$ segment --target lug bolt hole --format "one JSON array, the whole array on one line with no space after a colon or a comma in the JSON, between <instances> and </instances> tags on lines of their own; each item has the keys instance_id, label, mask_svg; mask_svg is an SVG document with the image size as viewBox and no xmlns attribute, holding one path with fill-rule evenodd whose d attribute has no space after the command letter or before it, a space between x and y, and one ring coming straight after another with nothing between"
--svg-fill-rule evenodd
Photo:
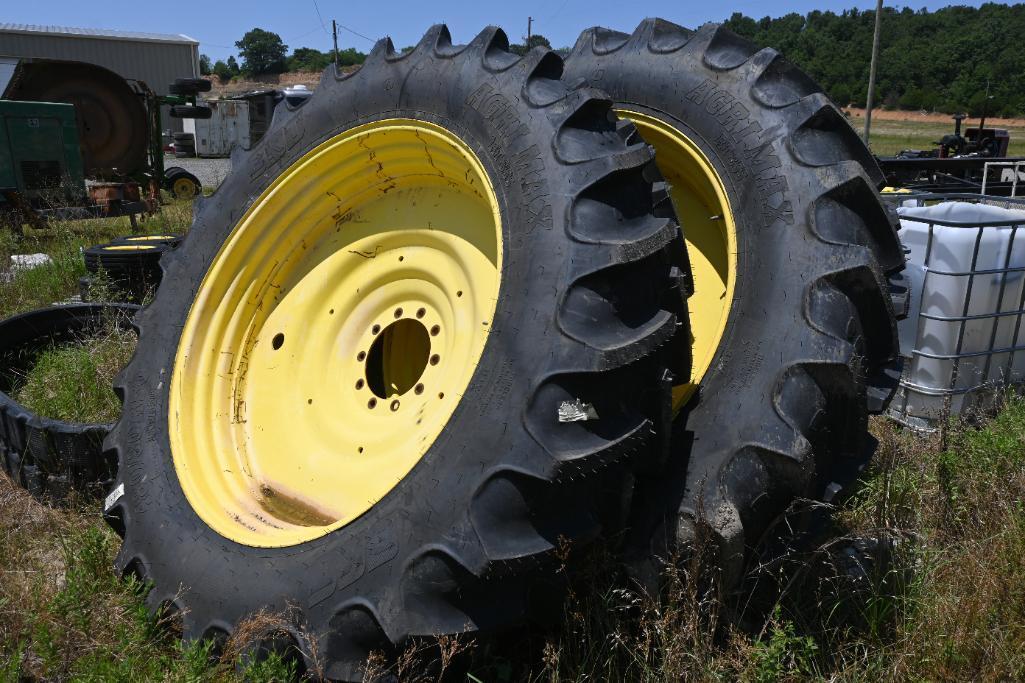
<instances>
[{"instance_id":1,"label":"lug bolt hole","mask_svg":"<svg viewBox=\"0 0 1025 683\"><path fill-rule=\"evenodd\" d=\"M404 261L404 256L399 256L398 259L400 262Z\"/></svg>"},{"instance_id":2,"label":"lug bolt hole","mask_svg":"<svg viewBox=\"0 0 1025 683\"><path fill-rule=\"evenodd\" d=\"M380 325L376 324L372 326L372 333L373 335L377 335L380 331L381 329Z\"/></svg>"},{"instance_id":3,"label":"lug bolt hole","mask_svg":"<svg viewBox=\"0 0 1025 683\"><path fill-rule=\"evenodd\" d=\"M334 309L330 309L329 312L330 315L332 315L336 312L335 311Z\"/></svg>"},{"instance_id":4,"label":"lug bolt hole","mask_svg":"<svg viewBox=\"0 0 1025 683\"><path fill-rule=\"evenodd\" d=\"M355 386L356 390L360 390L363 388L364 384L364 380L359 378L356 382Z\"/></svg>"},{"instance_id":5,"label":"lug bolt hole","mask_svg":"<svg viewBox=\"0 0 1025 683\"><path fill-rule=\"evenodd\" d=\"M462 297L463 293L460 289L456 294L457 297Z\"/></svg>"},{"instance_id":6,"label":"lug bolt hole","mask_svg":"<svg viewBox=\"0 0 1025 683\"><path fill-rule=\"evenodd\" d=\"M373 409L376 407L377 403L377 399L375 398L371 398L368 402L368 408Z\"/></svg>"},{"instance_id":7,"label":"lug bolt hole","mask_svg":"<svg viewBox=\"0 0 1025 683\"><path fill-rule=\"evenodd\" d=\"M431 336L436 336L440 333L440 329L441 329L439 325L434 325L430 330L430 331Z\"/></svg>"},{"instance_id":8,"label":"lug bolt hole","mask_svg":"<svg viewBox=\"0 0 1025 683\"><path fill-rule=\"evenodd\" d=\"M362 446L358 448L358 453L362 454L364 452L364 448Z\"/></svg>"},{"instance_id":9,"label":"lug bolt hole","mask_svg":"<svg viewBox=\"0 0 1025 683\"><path fill-rule=\"evenodd\" d=\"M437 365L440 361L440 357L438 354L434 354L430 357L429 361L431 365Z\"/></svg>"},{"instance_id":10,"label":"lug bolt hole","mask_svg":"<svg viewBox=\"0 0 1025 683\"><path fill-rule=\"evenodd\" d=\"M284 342L285 338L283 333L277 333L272 339L272 349L276 350L280 349Z\"/></svg>"},{"instance_id":11,"label":"lug bolt hole","mask_svg":"<svg viewBox=\"0 0 1025 683\"><path fill-rule=\"evenodd\" d=\"M439 399L443 399L444 397L444 392L439 392L438 397Z\"/></svg>"},{"instance_id":12,"label":"lug bolt hole","mask_svg":"<svg viewBox=\"0 0 1025 683\"><path fill-rule=\"evenodd\" d=\"M360 351L357 355L357 360L360 362L364 361L366 357L366 353L364 351Z\"/></svg>"},{"instance_id":13,"label":"lug bolt hole","mask_svg":"<svg viewBox=\"0 0 1025 683\"><path fill-rule=\"evenodd\" d=\"M311 399L308 399L308 405L312 405L313 401L312 397Z\"/></svg>"},{"instance_id":14,"label":"lug bolt hole","mask_svg":"<svg viewBox=\"0 0 1025 683\"><path fill-rule=\"evenodd\" d=\"M401 308L397 308L394 313L394 317L397 319L403 316L403 309Z\"/></svg>"},{"instance_id":15,"label":"lug bolt hole","mask_svg":"<svg viewBox=\"0 0 1025 683\"><path fill-rule=\"evenodd\" d=\"M424 385L421 383L422 384L417 384L414 388L414 390L415 394L419 395L423 393L424 389Z\"/></svg>"},{"instance_id":16,"label":"lug bolt hole","mask_svg":"<svg viewBox=\"0 0 1025 683\"><path fill-rule=\"evenodd\" d=\"M400 406L400 401L398 400L393 400L390 405L390 408L393 412L398 410Z\"/></svg>"},{"instance_id":17,"label":"lug bolt hole","mask_svg":"<svg viewBox=\"0 0 1025 683\"><path fill-rule=\"evenodd\" d=\"M424 308L419 308L416 313L416 317L419 319L424 317L426 313L426 309Z\"/></svg>"}]
</instances>

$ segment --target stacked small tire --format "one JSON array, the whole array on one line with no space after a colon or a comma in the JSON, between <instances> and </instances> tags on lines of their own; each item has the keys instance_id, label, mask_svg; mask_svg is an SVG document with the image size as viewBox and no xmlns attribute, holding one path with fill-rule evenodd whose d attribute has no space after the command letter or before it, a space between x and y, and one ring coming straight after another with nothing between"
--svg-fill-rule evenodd
<instances>
[{"instance_id":1,"label":"stacked small tire","mask_svg":"<svg viewBox=\"0 0 1025 683\"><path fill-rule=\"evenodd\" d=\"M83 255L85 266L90 275L82 284L83 298L87 300L93 296L89 293L97 277L103 275L114 291L104 294L139 304L158 287L162 278L160 260L164 253L177 247L182 241L181 235L130 235L118 238L108 243L94 246L84 250Z\"/></svg>"},{"instance_id":2,"label":"stacked small tire","mask_svg":"<svg viewBox=\"0 0 1025 683\"><path fill-rule=\"evenodd\" d=\"M326 73L316 94L299 109L280 104L271 128L212 197L200 201L190 236L160 263L170 281L138 317L138 352L116 382L125 412L104 443L119 465L104 514L124 540L116 568L152 583L149 606L180 614L184 637L222 639L258 610L287 614L294 653L332 679L359 680L370 651L395 652L413 637L504 629L524 619L533 590L555 581L563 549L627 527L631 553L647 564L687 549L702 528L715 537L723 582L734 583L767 523L798 496L820 496L865 451L867 414L882 409L891 391L897 347L889 279L903 267L893 223L875 196L881 175L857 136L810 80L778 57L712 25L695 32L651 19L629 35L594 28L584 33L567 62L540 47L517 58L500 29L486 29L468 45L453 44L445 26L433 27L413 50L399 54L383 39L356 72ZM712 272L723 274L720 308L700 314ZM676 188L691 179L694 204L682 205ZM677 224L677 212L694 219L695 236ZM703 250L721 237L725 250Z\"/></svg>"}]
</instances>

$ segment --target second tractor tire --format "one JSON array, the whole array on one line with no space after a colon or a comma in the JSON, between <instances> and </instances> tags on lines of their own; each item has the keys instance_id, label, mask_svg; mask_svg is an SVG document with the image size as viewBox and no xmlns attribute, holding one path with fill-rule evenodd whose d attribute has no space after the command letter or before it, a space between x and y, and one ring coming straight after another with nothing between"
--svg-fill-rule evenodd
<instances>
[{"instance_id":1,"label":"second tractor tire","mask_svg":"<svg viewBox=\"0 0 1025 683\"><path fill-rule=\"evenodd\" d=\"M746 555L777 516L797 497L822 497L837 473L866 452L867 414L884 408L899 377L897 333L888 277L904 268L893 220L877 196L883 178L868 148L814 82L771 49L761 49L716 24L693 31L662 20L649 18L629 34L601 28L584 31L567 60L566 77L609 92L619 115L636 123L638 133L656 148L659 168L673 190L673 201L685 230L694 271L694 295L690 301L695 369L674 433L672 465L676 473L652 484L662 492L661 502L638 519L639 537L655 545L642 555L665 555L665 544L682 549L693 546L703 529L712 531L725 584L734 584L741 576Z\"/></svg>"}]
</instances>

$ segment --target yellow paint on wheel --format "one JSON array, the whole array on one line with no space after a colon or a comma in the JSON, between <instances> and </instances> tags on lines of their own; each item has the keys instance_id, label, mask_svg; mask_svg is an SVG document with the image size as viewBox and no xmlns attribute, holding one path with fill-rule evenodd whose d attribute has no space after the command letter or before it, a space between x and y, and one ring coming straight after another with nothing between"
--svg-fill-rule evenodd
<instances>
[{"instance_id":1,"label":"yellow paint on wheel","mask_svg":"<svg viewBox=\"0 0 1025 683\"><path fill-rule=\"evenodd\" d=\"M169 235L141 235L127 237L122 240L128 242L147 241L167 241L175 239L175 236Z\"/></svg>"},{"instance_id":2,"label":"yellow paint on wheel","mask_svg":"<svg viewBox=\"0 0 1025 683\"><path fill-rule=\"evenodd\" d=\"M502 252L501 225L497 198L482 164L467 144L445 128L415 120L393 119L357 127L325 141L284 171L245 213L211 263L187 315L171 374L168 419L173 463L186 498L203 521L225 538L254 547L282 547L303 543L345 526L373 507L414 468L442 432L467 388L488 338L499 293Z\"/></svg>"},{"instance_id":3,"label":"yellow paint on wheel","mask_svg":"<svg viewBox=\"0 0 1025 683\"><path fill-rule=\"evenodd\" d=\"M172 182L172 192L176 198L183 199L193 199L198 193L198 189L196 185L191 179L184 177L179 177Z\"/></svg>"},{"instance_id":4,"label":"yellow paint on wheel","mask_svg":"<svg viewBox=\"0 0 1025 683\"><path fill-rule=\"evenodd\" d=\"M129 251L133 252L146 251L153 251L157 249L157 246L153 245L134 245L117 244L113 245L107 245L101 248L105 251Z\"/></svg>"},{"instance_id":5,"label":"yellow paint on wheel","mask_svg":"<svg viewBox=\"0 0 1025 683\"><path fill-rule=\"evenodd\" d=\"M679 411L693 395L710 367L724 336L734 296L737 266L737 243L736 224L722 178L702 150L680 130L660 118L623 108L617 114L632 121L645 141L655 147L657 166L671 189L671 197L684 233L694 279L694 294L689 300L693 361L690 381L674 388L674 409Z\"/></svg>"}]
</instances>

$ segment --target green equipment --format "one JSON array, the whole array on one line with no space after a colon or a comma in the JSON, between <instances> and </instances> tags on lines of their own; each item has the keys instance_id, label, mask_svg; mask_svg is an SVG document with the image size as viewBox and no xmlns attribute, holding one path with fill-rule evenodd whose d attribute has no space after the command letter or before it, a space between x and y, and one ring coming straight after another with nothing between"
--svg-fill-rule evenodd
<instances>
[{"instance_id":1,"label":"green equipment","mask_svg":"<svg viewBox=\"0 0 1025 683\"><path fill-rule=\"evenodd\" d=\"M22 201L34 207L84 202L87 196L82 157L74 106L70 104L0 100L0 212L16 210Z\"/></svg>"}]
</instances>

